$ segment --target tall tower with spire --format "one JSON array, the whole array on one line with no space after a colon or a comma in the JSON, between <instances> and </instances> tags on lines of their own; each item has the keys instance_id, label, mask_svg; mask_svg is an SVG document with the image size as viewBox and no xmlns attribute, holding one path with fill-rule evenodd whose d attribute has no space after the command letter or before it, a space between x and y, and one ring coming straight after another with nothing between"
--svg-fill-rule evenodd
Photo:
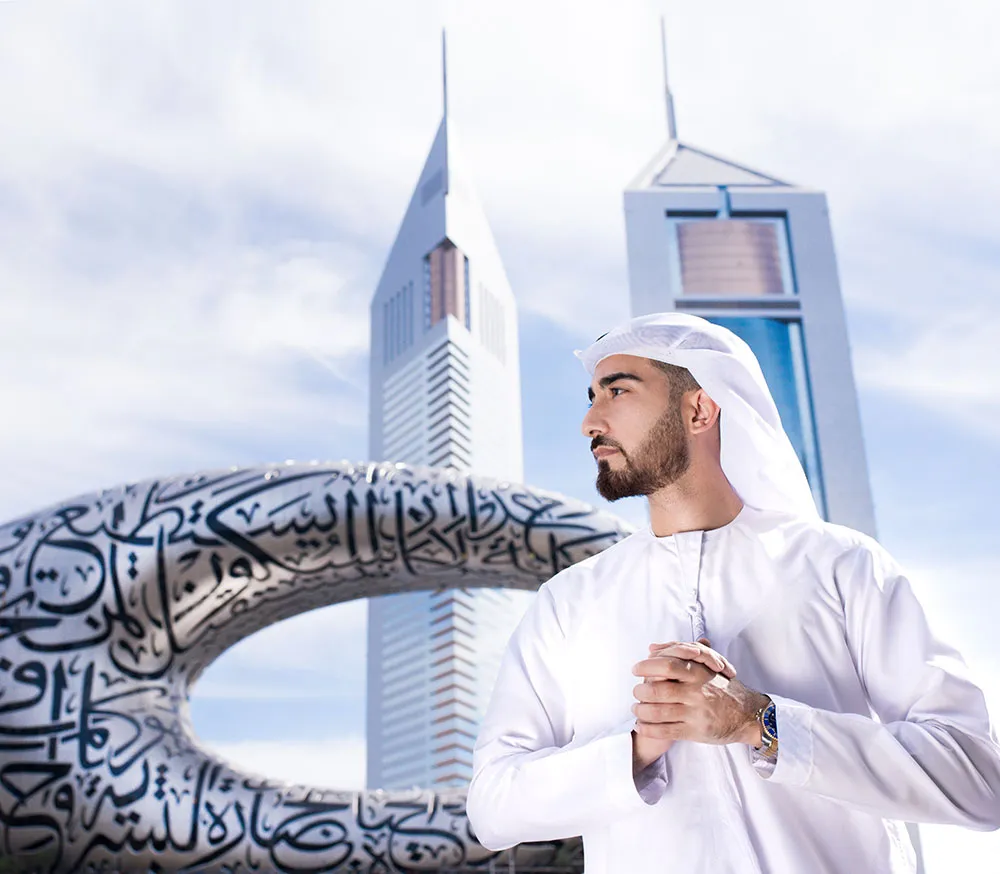
<instances>
[{"instance_id":1,"label":"tall tower with spire","mask_svg":"<svg viewBox=\"0 0 1000 874\"><path fill-rule=\"evenodd\" d=\"M786 430L801 459L821 513L830 520L874 535L875 521L842 298L825 193L795 185L679 140L666 64L666 37L662 32L668 141L625 191L624 198L632 316L675 309L701 316L733 330L751 346L760 362Z\"/></svg>"},{"instance_id":2,"label":"tall tower with spire","mask_svg":"<svg viewBox=\"0 0 1000 874\"><path fill-rule=\"evenodd\" d=\"M523 480L522 436L516 304L489 226L462 159L454 125L448 113L445 43L442 37L444 113L371 303L370 450L372 459L468 470L512 481ZM535 594L499 589L475 589L400 594L368 601L367 785L372 788L442 788L471 781L473 745L509 634Z\"/></svg>"}]
</instances>

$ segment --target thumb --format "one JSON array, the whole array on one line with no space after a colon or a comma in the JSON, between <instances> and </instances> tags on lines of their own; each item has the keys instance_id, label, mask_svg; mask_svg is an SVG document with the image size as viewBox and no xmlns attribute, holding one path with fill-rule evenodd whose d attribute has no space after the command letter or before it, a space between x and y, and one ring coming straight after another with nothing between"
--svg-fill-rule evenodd
<instances>
[{"instance_id":1,"label":"thumb","mask_svg":"<svg viewBox=\"0 0 1000 874\"><path fill-rule=\"evenodd\" d=\"M734 678L736 675L736 671L732 664L724 657L720 653L719 657L723 662L724 666L723 675L730 679ZM698 642L711 648L711 641L706 637L698 638Z\"/></svg>"}]
</instances>

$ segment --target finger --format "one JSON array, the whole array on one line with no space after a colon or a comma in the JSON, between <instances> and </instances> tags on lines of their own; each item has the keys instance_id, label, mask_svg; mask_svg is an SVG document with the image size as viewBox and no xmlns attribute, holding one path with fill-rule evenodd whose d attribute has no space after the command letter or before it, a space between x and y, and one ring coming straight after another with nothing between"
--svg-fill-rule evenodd
<instances>
[{"instance_id":1,"label":"finger","mask_svg":"<svg viewBox=\"0 0 1000 874\"><path fill-rule=\"evenodd\" d=\"M716 672L710 669L696 661L668 656L658 656L638 662L633 666L632 674L649 679L673 680L685 683L694 683L703 684Z\"/></svg>"},{"instance_id":2,"label":"finger","mask_svg":"<svg viewBox=\"0 0 1000 874\"><path fill-rule=\"evenodd\" d=\"M724 665L723 671L718 672L728 679L736 678L737 672L733 664L723 657L721 657Z\"/></svg>"},{"instance_id":3,"label":"finger","mask_svg":"<svg viewBox=\"0 0 1000 874\"><path fill-rule=\"evenodd\" d=\"M714 663L724 667L730 663L719 653L707 645L700 642L696 642L676 644L673 648L678 648L683 647L686 652L696 652L699 658L702 657L709 659L709 662L702 662L707 664Z\"/></svg>"},{"instance_id":4,"label":"finger","mask_svg":"<svg viewBox=\"0 0 1000 874\"><path fill-rule=\"evenodd\" d=\"M706 645L699 643L675 643L661 650L654 651L653 655L671 655L700 662L715 671L731 679L736 676L736 671L733 665L720 654Z\"/></svg>"},{"instance_id":5,"label":"finger","mask_svg":"<svg viewBox=\"0 0 1000 874\"><path fill-rule=\"evenodd\" d=\"M713 650L723 661L727 667L727 670L721 672L728 678L731 679L736 676L736 672L735 668L729 660L713 649ZM706 637L701 637L698 642L711 649L712 648L711 641Z\"/></svg>"},{"instance_id":6,"label":"finger","mask_svg":"<svg viewBox=\"0 0 1000 874\"><path fill-rule=\"evenodd\" d=\"M633 666L632 671L634 675L642 677L647 681L659 681L676 679L681 670L677 663L682 660L668 656L657 656L640 661Z\"/></svg>"},{"instance_id":7,"label":"finger","mask_svg":"<svg viewBox=\"0 0 1000 874\"><path fill-rule=\"evenodd\" d=\"M668 641L661 643L655 643L649 644L650 648L658 648L673 645L679 643L685 643L685 641ZM711 641L706 637L702 637L698 639L698 643L711 647Z\"/></svg>"},{"instance_id":8,"label":"finger","mask_svg":"<svg viewBox=\"0 0 1000 874\"><path fill-rule=\"evenodd\" d=\"M689 642L674 642L656 648L656 652L671 651L677 651L684 654L684 657L690 657L697 654L710 654L715 656L719 655L715 651L699 643L687 641Z\"/></svg>"},{"instance_id":9,"label":"finger","mask_svg":"<svg viewBox=\"0 0 1000 874\"><path fill-rule=\"evenodd\" d=\"M635 673L653 682L673 681L683 683L704 683L717 672L696 660L675 656L658 655L639 663L634 670Z\"/></svg>"},{"instance_id":10,"label":"finger","mask_svg":"<svg viewBox=\"0 0 1000 874\"><path fill-rule=\"evenodd\" d=\"M686 731L686 727L684 723L680 722L670 723L648 723L637 720L634 727L635 732L649 739L668 740L675 740L682 739Z\"/></svg>"},{"instance_id":11,"label":"finger","mask_svg":"<svg viewBox=\"0 0 1000 874\"><path fill-rule=\"evenodd\" d=\"M631 709L634 716L640 721L653 724L671 723L681 721L685 713L686 705L677 703L667 704L638 703L632 705Z\"/></svg>"},{"instance_id":12,"label":"finger","mask_svg":"<svg viewBox=\"0 0 1000 874\"><path fill-rule=\"evenodd\" d=\"M667 681L644 681L633 688L633 695L638 702L649 703L685 703L690 701L690 691L692 684ZM716 674L715 678L721 676Z\"/></svg>"},{"instance_id":13,"label":"finger","mask_svg":"<svg viewBox=\"0 0 1000 874\"><path fill-rule=\"evenodd\" d=\"M653 655L659 656L668 655L698 662L715 671L721 673L727 669L727 662L715 651L696 643L676 643L664 648L654 651Z\"/></svg>"}]
</instances>

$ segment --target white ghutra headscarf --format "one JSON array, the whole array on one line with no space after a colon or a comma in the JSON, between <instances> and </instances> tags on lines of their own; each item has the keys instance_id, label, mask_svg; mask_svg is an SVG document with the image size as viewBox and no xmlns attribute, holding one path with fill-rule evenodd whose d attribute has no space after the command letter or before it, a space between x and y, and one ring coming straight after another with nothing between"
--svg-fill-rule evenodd
<instances>
[{"instance_id":1,"label":"white ghutra headscarf","mask_svg":"<svg viewBox=\"0 0 1000 874\"><path fill-rule=\"evenodd\" d=\"M781 424L779 415L757 360L749 346L731 331L689 314L671 312L638 317L604 335L586 349L575 353L591 376L600 360L619 353L652 359L688 369L700 385L721 409L721 467L742 501L752 507L814 517L819 515L802 466Z\"/></svg>"}]
</instances>

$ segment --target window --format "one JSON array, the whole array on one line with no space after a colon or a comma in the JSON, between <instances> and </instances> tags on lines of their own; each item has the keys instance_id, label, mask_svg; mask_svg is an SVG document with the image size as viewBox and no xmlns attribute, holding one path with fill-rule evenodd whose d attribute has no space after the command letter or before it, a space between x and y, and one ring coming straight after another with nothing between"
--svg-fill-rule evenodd
<instances>
[{"instance_id":1,"label":"window","mask_svg":"<svg viewBox=\"0 0 1000 874\"><path fill-rule=\"evenodd\" d=\"M470 275L469 260L467 256L464 259L464 305L465 325L466 329L471 331L470 279Z\"/></svg>"},{"instance_id":2,"label":"window","mask_svg":"<svg viewBox=\"0 0 1000 874\"><path fill-rule=\"evenodd\" d=\"M468 299L468 260L454 244L446 238L424 258L424 313L426 330L450 315L468 328L469 324Z\"/></svg>"},{"instance_id":3,"label":"window","mask_svg":"<svg viewBox=\"0 0 1000 874\"><path fill-rule=\"evenodd\" d=\"M404 308L405 316L405 338L407 347L411 346L414 342L413 319L413 283L411 279L408 283L405 289L405 304Z\"/></svg>"},{"instance_id":4,"label":"window","mask_svg":"<svg viewBox=\"0 0 1000 874\"><path fill-rule=\"evenodd\" d=\"M423 264L423 297L424 329L426 331L432 327L432 291L431 268L431 256L429 254L425 256Z\"/></svg>"},{"instance_id":5,"label":"window","mask_svg":"<svg viewBox=\"0 0 1000 874\"><path fill-rule=\"evenodd\" d=\"M505 322L505 315L503 304L481 282L478 287L479 311L478 319L480 340L487 349L502 362L505 362L505 347L506 343Z\"/></svg>"},{"instance_id":6,"label":"window","mask_svg":"<svg viewBox=\"0 0 1000 874\"><path fill-rule=\"evenodd\" d=\"M387 301L383 306L383 363L386 364L390 361L390 336L389 313L390 305Z\"/></svg>"},{"instance_id":7,"label":"window","mask_svg":"<svg viewBox=\"0 0 1000 874\"><path fill-rule=\"evenodd\" d=\"M384 346L383 363L389 363L413 345L413 282L409 281L384 304L383 313L383 338Z\"/></svg>"},{"instance_id":8,"label":"window","mask_svg":"<svg viewBox=\"0 0 1000 874\"><path fill-rule=\"evenodd\" d=\"M390 300L390 359L395 359L398 348L398 335L397 324L398 320L397 316L398 306L397 296L393 296Z\"/></svg>"},{"instance_id":9,"label":"window","mask_svg":"<svg viewBox=\"0 0 1000 874\"><path fill-rule=\"evenodd\" d=\"M790 264L786 224L784 217L742 218L667 218L671 228L670 242L675 284L683 296L714 297L747 297L752 298L796 294Z\"/></svg>"}]
</instances>

